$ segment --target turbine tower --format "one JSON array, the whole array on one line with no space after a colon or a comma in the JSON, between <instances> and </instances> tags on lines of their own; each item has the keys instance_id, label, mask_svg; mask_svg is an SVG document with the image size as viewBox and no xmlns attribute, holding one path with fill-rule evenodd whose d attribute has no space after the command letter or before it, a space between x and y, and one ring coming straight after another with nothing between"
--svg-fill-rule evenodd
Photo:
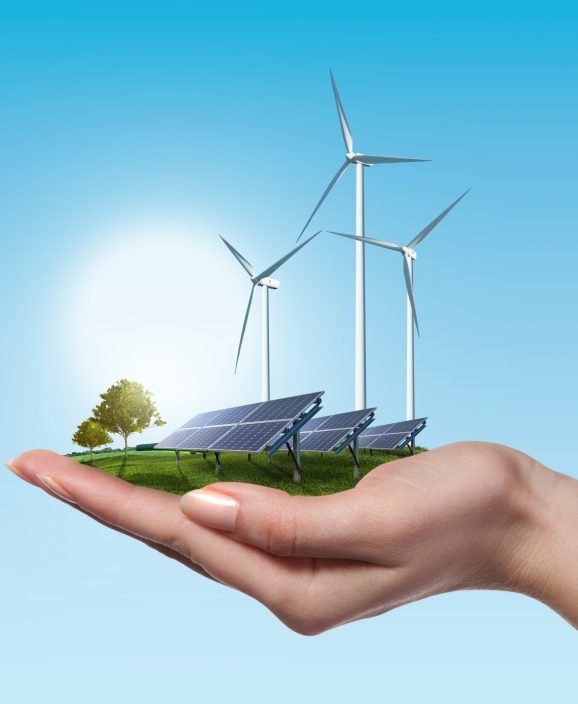
<instances>
[{"instance_id":1,"label":"turbine tower","mask_svg":"<svg viewBox=\"0 0 578 704\"><path fill-rule=\"evenodd\" d=\"M406 420L413 420L415 416L414 369L414 338L413 334L414 322L419 336L419 328L416 311L413 289L413 264L417 256L414 248L424 240L427 236L466 195L470 189L468 189L423 229L404 247L390 242L338 232L329 231L333 234L355 240L359 243L366 243L401 253L403 258L403 267L407 296L407 376L406 399Z\"/></svg>"},{"instance_id":2,"label":"turbine tower","mask_svg":"<svg viewBox=\"0 0 578 704\"><path fill-rule=\"evenodd\" d=\"M330 76L343 138L346 150L345 161L332 179L316 205L304 226L297 240L299 240L327 196L349 166L353 164L356 168L356 236L364 238L364 168L378 164L384 164L429 161L423 159L389 156L380 156L363 154L353 151L353 139L332 72L330 70ZM364 244L362 240L356 242L355 288L355 410L367 408L366 397L366 362L365 339L365 277Z\"/></svg>"},{"instance_id":3,"label":"turbine tower","mask_svg":"<svg viewBox=\"0 0 578 704\"><path fill-rule=\"evenodd\" d=\"M237 251L224 237L220 236L225 244L250 277L251 283L251 290L242 328L235 365L235 373L236 373L246 327L256 286L262 287L262 358L261 381L261 400L266 401L270 400L270 360L269 337L269 289L277 289L280 285L280 281L270 278L272 274L301 249L319 234L320 230L273 264L257 274L250 262Z\"/></svg>"}]
</instances>

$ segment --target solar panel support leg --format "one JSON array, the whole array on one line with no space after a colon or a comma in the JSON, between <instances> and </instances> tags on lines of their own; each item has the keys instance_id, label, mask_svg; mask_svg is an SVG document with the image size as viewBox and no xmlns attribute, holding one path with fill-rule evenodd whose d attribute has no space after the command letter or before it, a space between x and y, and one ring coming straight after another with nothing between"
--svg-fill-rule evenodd
<instances>
[{"instance_id":1,"label":"solar panel support leg","mask_svg":"<svg viewBox=\"0 0 578 704\"><path fill-rule=\"evenodd\" d=\"M215 472L217 475L219 472L221 467L220 456L220 452L216 451L218 452L215 452L215 457L216 461Z\"/></svg>"},{"instance_id":2,"label":"solar panel support leg","mask_svg":"<svg viewBox=\"0 0 578 704\"><path fill-rule=\"evenodd\" d=\"M359 449L357 439L355 439L353 443L353 448L351 444L348 447L352 455L354 462L354 479L357 480L359 479Z\"/></svg>"},{"instance_id":3,"label":"solar panel support leg","mask_svg":"<svg viewBox=\"0 0 578 704\"><path fill-rule=\"evenodd\" d=\"M176 450L176 466L179 467L180 467L180 450Z\"/></svg>"},{"instance_id":4,"label":"solar panel support leg","mask_svg":"<svg viewBox=\"0 0 578 704\"><path fill-rule=\"evenodd\" d=\"M412 439L408 446L409 448L410 454L413 455L415 454L415 439L413 436Z\"/></svg>"},{"instance_id":5,"label":"solar panel support leg","mask_svg":"<svg viewBox=\"0 0 578 704\"><path fill-rule=\"evenodd\" d=\"M252 457L251 453L248 453L248 461L251 462L252 458Z\"/></svg>"},{"instance_id":6,"label":"solar panel support leg","mask_svg":"<svg viewBox=\"0 0 578 704\"><path fill-rule=\"evenodd\" d=\"M300 458L298 459L288 441L286 444L288 451L289 455L292 459L294 463L293 479L295 483L301 483L301 475Z\"/></svg>"}]
</instances>

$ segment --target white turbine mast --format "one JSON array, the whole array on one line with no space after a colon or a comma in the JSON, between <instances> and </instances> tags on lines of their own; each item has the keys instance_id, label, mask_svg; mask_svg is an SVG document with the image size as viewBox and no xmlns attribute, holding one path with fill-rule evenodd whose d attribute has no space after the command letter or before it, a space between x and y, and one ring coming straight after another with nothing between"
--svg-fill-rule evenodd
<instances>
[{"instance_id":1,"label":"white turbine mast","mask_svg":"<svg viewBox=\"0 0 578 704\"><path fill-rule=\"evenodd\" d=\"M224 237L220 236L225 244L250 277L251 283L251 290L242 328L235 364L235 373L236 373L245 332L256 286L262 287L262 357L261 380L261 397L264 402L270 400L270 359L269 336L269 289L278 289L281 281L271 278L272 274L301 249L319 234L319 231L260 273L256 273L251 263L232 246Z\"/></svg>"},{"instance_id":2,"label":"white turbine mast","mask_svg":"<svg viewBox=\"0 0 578 704\"><path fill-rule=\"evenodd\" d=\"M354 164L356 168L356 235L362 239L364 235L364 168L378 164L385 164L429 161L422 159L403 157L369 155L353 151L353 138L331 70L330 76L343 138L346 150L345 161L332 179L316 205L304 226L297 240L299 240L322 204L335 185L350 165ZM364 247L363 241L356 242L355 289L355 410L367 408L366 397L365 308L365 280Z\"/></svg>"},{"instance_id":3,"label":"white turbine mast","mask_svg":"<svg viewBox=\"0 0 578 704\"><path fill-rule=\"evenodd\" d=\"M413 420L415 416L414 369L414 349L413 330L414 322L419 336L419 328L415 304L413 286L413 264L417 256L414 248L424 240L427 236L466 195L470 189L468 189L423 229L406 245L402 246L386 241L339 232L329 231L333 234L355 240L359 243L365 243L401 253L403 257L403 267L407 296L407 378L406 401L406 420Z\"/></svg>"}]
</instances>

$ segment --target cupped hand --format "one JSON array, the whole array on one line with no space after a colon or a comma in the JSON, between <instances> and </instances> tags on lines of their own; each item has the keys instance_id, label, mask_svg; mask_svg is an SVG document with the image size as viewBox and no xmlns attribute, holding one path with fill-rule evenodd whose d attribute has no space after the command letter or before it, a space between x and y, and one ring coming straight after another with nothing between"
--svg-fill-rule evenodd
<instances>
[{"instance_id":1,"label":"cupped hand","mask_svg":"<svg viewBox=\"0 0 578 704\"><path fill-rule=\"evenodd\" d=\"M576 496L575 481L547 469L526 455L504 446L471 442L450 445L376 467L351 490L320 497L291 496L282 491L251 484L220 482L182 496L140 487L48 451L30 451L8 464L16 474L113 529L126 533L200 573L255 597L292 629L308 636L354 620L373 616L426 596L459 589L492 588L521 591L546 601L571 621L577 622L575 592L551 588L556 565L548 554L553 541L562 539L555 528L558 508L553 509L553 495L570 508L569 495Z\"/></svg>"}]
</instances>

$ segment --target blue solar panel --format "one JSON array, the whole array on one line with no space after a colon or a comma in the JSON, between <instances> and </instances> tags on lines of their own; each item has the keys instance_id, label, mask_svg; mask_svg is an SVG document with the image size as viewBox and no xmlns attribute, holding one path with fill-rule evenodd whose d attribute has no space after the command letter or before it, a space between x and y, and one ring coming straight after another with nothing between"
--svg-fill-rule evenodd
<instances>
[{"instance_id":1,"label":"blue solar panel","mask_svg":"<svg viewBox=\"0 0 578 704\"><path fill-rule=\"evenodd\" d=\"M180 442L186 439L193 431L193 430L189 428L187 429L179 429L175 431L168 436L159 443L155 445L155 449L168 449L172 450L178 447Z\"/></svg>"},{"instance_id":2,"label":"blue solar panel","mask_svg":"<svg viewBox=\"0 0 578 704\"><path fill-rule=\"evenodd\" d=\"M425 423L426 418L420 418L418 419L405 421L392 424L386 432L391 433L411 433L415 430L421 425Z\"/></svg>"},{"instance_id":3,"label":"blue solar panel","mask_svg":"<svg viewBox=\"0 0 578 704\"><path fill-rule=\"evenodd\" d=\"M210 424L211 420L216 417L224 411L218 410L198 414L181 426L181 428L192 428L203 427L206 425Z\"/></svg>"},{"instance_id":4,"label":"blue solar panel","mask_svg":"<svg viewBox=\"0 0 578 704\"><path fill-rule=\"evenodd\" d=\"M322 395L323 391L306 394L269 401L263 403L251 416L250 421L281 420L294 420L318 398Z\"/></svg>"},{"instance_id":5,"label":"blue solar panel","mask_svg":"<svg viewBox=\"0 0 578 704\"><path fill-rule=\"evenodd\" d=\"M189 430L189 435L180 442L176 449L200 450L204 450L208 448L216 441L227 432L235 426L231 424L214 427L208 427L196 429L192 431Z\"/></svg>"},{"instance_id":6,"label":"blue solar panel","mask_svg":"<svg viewBox=\"0 0 578 704\"><path fill-rule=\"evenodd\" d=\"M325 421L322 426L323 430L340 429L352 430L366 419L376 409L374 408L355 411L347 412L325 417ZM307 425L306 424L307 429L311 429L308 423Z\"/></svg>"},{"instance_id":7,"label":"blue solar panel","mask_svg":"<svg viewBox=\"0 0 578 704\"><path fill-rule=\"evenodd\" d=\"M324 424L328 420L328 416L321 417L315 416L309 420L303 427L301 434L303 435L304 432L309 432L317 429Z\"/></svg>"},{"instance_id":8,"label":"blue solar panel","mask_svg":"<svg viewBox=\"0 0 578 704\"><path fill-rule=\"evenodd\" d=\"M236 438L240 438L239 443L246 438L260 439L259 433L266 433L275 428L273 435L266 437L261 447L269 445L273 437L295 420L320 398L323 392L316 392L264 402L258 402L241 406L202 413L198 414L155 446L160 449L179 449L218 450L227 448L216 448L215 444L220 437L227 434L228 441L235 446L230 449L239 449ZM241 430L231 435L233 429L259 424L261 429ZM266 421L279 421L274 425L267 425ZM256 452L253 444L246 451Z\"/></svg>"},{"instance_id":9,"label":"blue solar panel","mask_svg":"<svg viewBox=\"0 0 578 704\"><path fill-rule=\"evenodd\" d=\"M240 424L234 427L219 439L206 448L215 451L228 451L259 452L273 441L279 433L287 425L286 421L264 421L266 422Z\"/></svg>"},{"instance_id":10,"label":"blue solar panel","mask_svg":"<svg viewBox=\"0 0 578 704\"><path fill-rule=\"evenodd\" d=\"M365 437L371 435L373 436L386 433L391 428L393 424L387 424L385 425L377 426L371 425L360 434L360 437Z\"/></svg>"},{"instance_id":11,"label":"blue solar panel","mask_svg":"<svg viewBox=\"0 0 578 704\"><path fill-rule=\"evenodd\" d=\"M401 445L403 441L409 439L407 433L392 433L388 434L384 434L373 437L367 439L367 444L362 445L364 448L388 450L389 449L396 449Z\"/></svg>"},{"instance_id":12,"label":"blue solar panel","mask_svg":"<svg viewBox=\"0 0 578 704\"><path fill-rule=\"evenodd\" d=\"M302 451L312 451L327 452L331 450L347 435L348 431L343 429L323 430L323 429L308 433L306 437L302 438L300 445Z\"/></svg>"},{"instance_id":13,"label":"blue solar panel","mask_svg":"<svg viewBox=\"0 0 578 704\"><path fill-rule=\"evenodd\" d=\"M224 410L220 412L213 418L212 418L210 423L206 423L205 425L214 425L235 424L242 421L251 419L251 415L253 411L262 405L262 401L257 403L249 404Z\"/></svg>"}]
</instances>

